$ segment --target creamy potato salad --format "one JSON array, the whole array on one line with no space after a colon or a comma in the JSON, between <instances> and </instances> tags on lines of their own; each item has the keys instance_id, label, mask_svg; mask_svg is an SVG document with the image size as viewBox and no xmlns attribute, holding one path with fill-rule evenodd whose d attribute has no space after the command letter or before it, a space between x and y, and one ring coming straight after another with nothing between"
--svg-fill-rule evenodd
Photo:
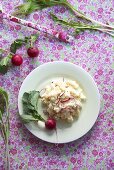
<instances>
[{"instance_id":1,"label":"creamy potato salad","mask_svg":"<svg viewBox=\"0 0 114 170\"><path fill-rule=\"evenodd\" d=\"M75 117L79 118L78 117L82 107L82 102L86 100L86 98L84 94L82 89L76 81L70 80L64 80L64 77L63 79L57 80L56 80L52 82L46 86L44 92L41 96L41 98L44 105L45 103L47 114L48 112L48 116L57 119L55 120L60 119L70 122L72 122L74 118Z\"/></svg>"}]
</instances>

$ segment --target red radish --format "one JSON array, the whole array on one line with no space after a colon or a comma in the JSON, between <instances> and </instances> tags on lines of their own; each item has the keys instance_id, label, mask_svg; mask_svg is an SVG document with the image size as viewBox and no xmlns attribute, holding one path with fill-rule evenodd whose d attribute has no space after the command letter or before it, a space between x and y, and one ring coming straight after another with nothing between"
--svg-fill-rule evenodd
<instances>
[{"instance_id":1,"label":"red radish","mask_svg":"<svg viewBox=\"0 0 114 170\"><path fill-rule=\"evenodd\" d=\"M67 34L64 32L60 32L59 35L59 39L63 42L67 42Z\"/></svg>"},{"instance_id":2,"label":"red radish","mask_svg":"<svg viewBox=\"0 0 114 170\"><path fill-rule=\"evenodd\" d=\"M27 51L28 56L32 58L37 57L39 55L39 51L37 47L29 47Z\"/></svg>"},{"instance_id":3,"label":"red radish","mask_svg":"<svg viewBox=\"0 0 114 170\"><path fill-rule=\"evenodd\" d=\"M16 65L14 66L19 66L23 63L23 59L21 55L16 54L12 56L11 60L12 64Z\"/></svg>"},{"instance_id":4,"label":"red radish","mask_svg":"<svg viewBox=\"0 0 114 170\"><path fill-rule=\"evenodd\" d=\"M49 118L45 123L45 127L50 130L56 129L56 123L55 119Z\"/></svg>"},{"instance_id":5,"label":"red radish","mask_svg":"<svg viewBox=\"0 0 114 170\"><path fill-rule=\"evenodd\" d=\"M72 98L65 98L62 100L59 101L62 103L67 102Z\"/></svg>"}]
</instances>

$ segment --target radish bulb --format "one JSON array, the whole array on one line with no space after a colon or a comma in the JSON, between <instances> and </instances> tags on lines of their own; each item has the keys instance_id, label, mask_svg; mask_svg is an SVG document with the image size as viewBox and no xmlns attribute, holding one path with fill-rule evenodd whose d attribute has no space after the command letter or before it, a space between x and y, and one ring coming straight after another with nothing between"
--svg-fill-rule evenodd
<instances>
[{"instance_id":1,"label":"radish bulb","mask_svg":"<svg viewBox=\"0 0 114 170\"><path fill-rule=\"evenodd\" d=\"M37 47L29 47L27 51L28 56L32 58L37 57L39 55L39 51Z\"/></svg>"},{"instance_id":2,"label":"radish bulb","mask_svg":"<svg viewBox=\"0 0 114 170\"><path fill-rule=\"evenodd\" d=\"M45 123L45 127L50 130L56 129L56 123L55 119L49 118Z\"/></svg>"}]
</instances>

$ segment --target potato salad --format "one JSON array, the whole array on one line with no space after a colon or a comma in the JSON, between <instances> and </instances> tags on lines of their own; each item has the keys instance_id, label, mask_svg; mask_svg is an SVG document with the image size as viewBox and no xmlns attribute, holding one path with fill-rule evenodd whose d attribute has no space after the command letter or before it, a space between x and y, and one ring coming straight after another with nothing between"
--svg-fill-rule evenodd
<instances>
[{"instance_id":1,"label":"potato salad","mask_svg":"<svg viewBox=\"0 0 114 170\"><path fill-rule=\"evenodd\" d=\"M77 119L78 117L82 107L82 103L86 100L86 98L81 87L80 86L76 81L70 80L66 80L61 78L60 80L56 80L47 85L44 89L44 93L41 95L41 99L43 103L46 107L46 109L48 116L57 120L60 119L70 122L72 122L76 116Z\"/></svg>"}]
</instances>

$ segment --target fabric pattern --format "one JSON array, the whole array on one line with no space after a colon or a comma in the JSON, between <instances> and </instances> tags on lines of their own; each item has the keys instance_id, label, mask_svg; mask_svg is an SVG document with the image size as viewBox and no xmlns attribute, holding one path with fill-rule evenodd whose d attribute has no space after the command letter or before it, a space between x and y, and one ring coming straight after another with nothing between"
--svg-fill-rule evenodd
<instances>
[{"instance_id":1,"label":"fabric pattern","mask_svg":"<svg viewBox=\"0 0 114 170\"><path fill-rule=\"evenodd\" d=\"M34 59L28 58L25 47L20 48L17 52L23 56L24 62L20 67L11 66L7 74L3 75L0 75L0 86L5 88L8 92L10 96L10 114L11 112L10 120L11 124L10 147L10 154L11 170L19 169L26 170L97 170L114 170L114 94L114 73L113 75L114 64L113 60L114 56L114 38L104 33L91 31L86 31L75 37L75 41L70 44L63 43L50 37L46 37L41 33L35 45L39 48L40 52L39 57ZM101 109L97 121L91 130L84 136L78 140L67 144L62 144L56 145L45 142L35 137L25 128L18 115L18 108L17 103L18 93L21 85L26 76L35 68L39 65L51 61L55 61L57 60L62 60L74 63L80 66L90 73L97 84L101 95ZM92 18L100 21L106 23L114 24L114 0L69 0L69 2L81 11ZM4 20L0 24L0 48L9 49L12 42L17 38L22 38L38 31L26 27L10 21ZM26 20L34 22L55 30L62 31L66 29L53 22L49 14L50 10L59 17L71 20L76 19L69 10L62 6L58 6L47 9L41 11L35 12L28 17L26 17ZM16 6L22 3L22 0L5 0L0 2L2 5L4 12L11 14ZM5 158L4 160L5 146L0 135L0 170L4 170ZM72 33L72 29L69 29L69 34Z\"/></svg>"}]
</instances>

